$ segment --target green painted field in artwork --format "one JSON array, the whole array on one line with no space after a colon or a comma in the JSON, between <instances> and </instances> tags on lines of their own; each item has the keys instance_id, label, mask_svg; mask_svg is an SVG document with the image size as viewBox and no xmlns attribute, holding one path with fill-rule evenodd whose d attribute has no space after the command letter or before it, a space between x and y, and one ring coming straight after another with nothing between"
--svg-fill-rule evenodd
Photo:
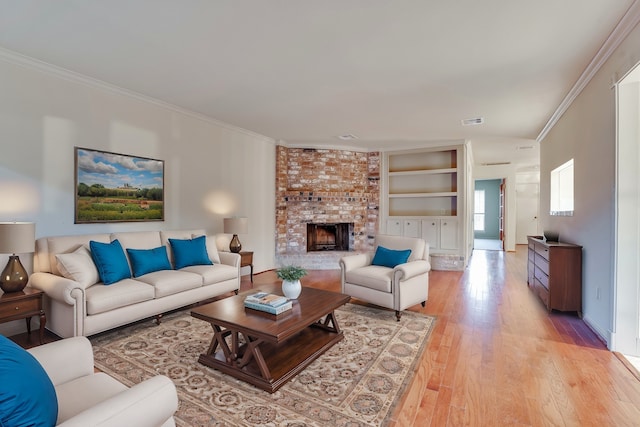
<instances>
[{"instance_id":1,"label":"green painted field in artwork","mask_svg":"<svg viewBox=\"0 0 640 427\"><path fill-rule=\"evenodd\" d=\"M163 220L163 201L143 200L132 198L94 197L86 196L77 198L76 221L81 222L116 221L130 221Z\"/></svg>"}]
</instances>

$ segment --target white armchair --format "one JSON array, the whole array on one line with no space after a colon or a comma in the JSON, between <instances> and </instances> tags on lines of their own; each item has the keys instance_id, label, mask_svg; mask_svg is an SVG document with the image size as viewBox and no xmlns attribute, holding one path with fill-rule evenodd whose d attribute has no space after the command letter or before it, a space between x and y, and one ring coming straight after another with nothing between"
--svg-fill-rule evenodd
<instances>
[{"instance_id":1,"label":"white armchair","mask_svg":"<svg viewBox=\"0 0 640 427\"><path fill-rule=\"evenodd\" d=\"M58 426L72 427L87 427L91 426L112 427L120 426L175 427L173 416L178 406L177 393L174 384L169 378L159 375L129 388L104 373L95 373L92 346L87 338L79 336L54 342L37 347L28 350L42 366L54 385L58 402Z\"/></svg>"},{"instance_id":2,"label":"white armchair","mask_svg":"<svg viewBox=\"0 0 640 427\"><path fill-rule=\"evenodd\" d=\"M406 263L400 264L392 268L378 265L371 265L375 252L346 256L340 259L342 292L353 297L387 308L395 310L396 316L399 322L402 310L419 303L424 307L428 297L428 282L430 269L428 244L422 239L378 234L375 238L375 250L379 246L394 250L403 250L410 249L411 253Z\"/></svg>"}]
</instances>

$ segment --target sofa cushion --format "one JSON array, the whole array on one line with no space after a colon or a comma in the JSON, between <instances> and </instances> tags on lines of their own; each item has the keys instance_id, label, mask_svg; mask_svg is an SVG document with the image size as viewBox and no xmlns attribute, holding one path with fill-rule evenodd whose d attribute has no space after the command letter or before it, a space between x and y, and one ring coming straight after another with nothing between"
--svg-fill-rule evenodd
<instances>
[{"instance_id":1,"label":"sofa cushion","mask_svg":"<svg viewBox=\"0 0 640 427\"><path fill-rule=\"evenodd\" d=\"M370 265L370 266L363 267L352 270L346 272L345 277L346 282L359 285L384 292L391 292L391 288L393 269L387 267Z\"/></svg>"},{"instance_id":2,"label":"sofa cushion","mask_svg":"<svg viewBox=\"0 0 640 427\"><path fill-rule=\"evenodd\" d=\"M174 270L164 270L146 274L135 279L153 286L155 290L155 298L159 298L195 288L201 287L203 283L203 279L201 275L195 274L182 270L178 271Z\"/></svg>"},{"instance_id":3,"label":"sofa cushion","mask_svg":"<svg viewBox=\"0 0 640 427\"><path fill-rule=\"evenodd\" d=\"M0 335L0 426L22 426L49 427L56 424L58 412L58 404L55 389L50 379L41 365L32 355L7 338Z\"/></svg>"},{"instance_id":4,"label":"sofa cushion","mask_svg":"<svg viewBox=\"0 0 640 427\"><path fill-rule=\"evenodd\" d=\"M205 236L205 242L207 252L210 260L215 264L219 264L221 263L216 243L216 240L214 236ZM191 236L193 238L201 236L195 234Z\"/></svg>"},{"instance_id":5,"label":"sofa cushion","mask_svg":"<svg viewBox=\"0 0 640 427\"><path fill-rule=\"evenodd\" d=\"M189 266L182 269L180 271L195 273L203 277L204 285L208 285L213 284L227 280L236 279L238 278L238 268L223 264L215 264L213 265L203 265Z\"/></svg>"},{"instance_id":6,"label":"sofa cushion","mask_svg":"<svg viewBox=\"0 0 640 427\"><path fill-rule=\"evenodd\" d=\"M195 229L191 230L175 230L161 231L160 236L162 244L166 246L168 251L170 261L174 266L174 258L172 248L170 244L169 239L190 239L196 236L204 235L206 234L204 229Z\"/></svg>"},{"instance_id":7,"label":"sofa cushion","mask_svg":"<svg viewBox=\"0 0 640 427\"><path fill-rule=\"evenodd\" d=\"M92 241L90 242L91 254L99 273L100 278L105 285L109 285L124 279L131 277L128 261L118 240L117 239L108 244Z\"/></svg>"},{"instance_id":8,"label":"sofa cushion","mask_svg":"<svg viewBox=\"0 0 640 427\"><path fill-rule=\"evenodd\" d=\"M166 246L160 246L152 249L133 249L127 248L126 250L130 260L134 278L153 272L164 270L171 270L172 268L167 255Z\"/></svg>"},{"instance_id":9,"label":"sofa cushion","mask_svg":"<svg viewBox=\"0 0 640 427\"><path fill-rule=\"evenodd\" d=\"M409 262L421 259L428 259L428 255L426 252L426 243L423 239L410 237L377 234L375 238L375 247L382 246L389 249L398 250L402 250L411 249L411 253L408 260Z\"/></svg>"},{"instance_id":10,"label":"sofa cushion","mask_svg":"<svg viewBox=\"0 0 640 427\"><path fill-rule=\"evenodd\" d=\"M406 263L411 253L411 249L401 250L395 250L386 248L382 246L378 246L375 253L374 257L372 261L372 265L383 266L393 268L398 265Z\"/></svg>"},{"instance_id":11,"label":"sofa cushion","mask_svg":"<svg viewBox=\"0 0 640 427\"><path fill-rule=\"evenodd\" d=\"M211 265L212 263L207 253L205 236L201 236L193 239L169 239L170 244L173 252L175 269L179 270L185 267L195 265Z\"/></svg>"},{"instance_id":12,"label":"sofa cushion","mask_svg":"<svg viewBox=\"0 0 640 427\"><path fill-rule=\"evenodd\" d=\"M91 240L104 243L109 243L110 241L109 234L91 234L89 235L59 236L43 238L47 240L46 249L48 253L50 271L45 268L38 271L49 271L57 275L61 275L61 273L57 267L57 261L55 257L56 254L73 252L81 246L88 245Z\"/></svg>"},{"instance_id":13,"label":"sofa cushion","mask_svg":"<svg viewBox=\"0 0 640 427\"><path fill-rule=\"evenodd\" d=\"M92 285L96 283L100 280L99 273L93 260L90 251L86 246L82 245L72 253L56 254L57 263L57 267L63 277L76 281L84 288Z\"/></svg>"},{"instance_id":14,"label":"sofa cushion","mask_svg":"<svg viewBox=\"0 0 640 427\"><path fill-rule=\"evenodd\" d=\"M56 392L59 397L60 404L58 416L58 424L68 420L83 411L93 407L102 402L126 390L126 386L104 373L97 373L93 375L87 375L59 385L56 388Z\"/></svg>"},{"instance_id":15,"label":"sofa cushion","mask_svg":"<svg viewBox=\"0 0 640 427\"><path fill-rule=\"evenodd\" d=\"M155 292L153 286L137 280L131 279L125 279L108 286L102 286L98 285L88 288L86 292L87 314L92 315L97 314L126 306L153 299Z\"/></svg>"},{"instance_id":16,"label":"sofa cushion","mask_svg":"<svg viewBox=\"0 0 640 427\"><path fill-rule=\"evenodd\" d=\"M120 232L111 234L111 241L118 240L124 249L130 248L139 249L150 249L158 247L162 245L159 231L140 231L138 232Z\"/></svg>"}]
</instances>

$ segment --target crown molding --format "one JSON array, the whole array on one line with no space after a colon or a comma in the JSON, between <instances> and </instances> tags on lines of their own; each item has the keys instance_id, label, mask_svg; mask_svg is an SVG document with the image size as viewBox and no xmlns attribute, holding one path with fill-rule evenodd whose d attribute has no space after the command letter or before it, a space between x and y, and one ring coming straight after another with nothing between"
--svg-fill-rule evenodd
<instances>
[{"instance_id":1,"label":"crown molding","mask_svg":"<svg viewBox=\"0 0 640 427\"><path fill-rule=\"evenodd\" d=\"M577 97L618 47L621 44L640 21L640 0L635 0L618 23L576 82L555 111L538 136L535 141L541 142L555 125Z\"/></svg>"},{"instance_id":2,"label":"crown molding","mask_svg":"<svg viewBox=\"0 0 640 427\"><path fill-rule=\"evenodd\" d=\"M134 99L149 104L224 128L231 131L239 132L268 143L275 144L274 139L243 128L226 123L208 116L158 99L130 90L51 64L19 53L0 46L0 60L20 66L32 69L75 83L96 89Z\"/></svg>"}]
</instances>

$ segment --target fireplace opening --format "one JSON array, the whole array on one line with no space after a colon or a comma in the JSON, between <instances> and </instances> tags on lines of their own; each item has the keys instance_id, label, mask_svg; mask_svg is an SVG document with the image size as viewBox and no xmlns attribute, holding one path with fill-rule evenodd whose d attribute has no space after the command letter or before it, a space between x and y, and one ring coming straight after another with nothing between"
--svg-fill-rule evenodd
<instances>
[{"instance_id":1,"label":"fireplace opening","mask_svg":"<svg viewBox=\"0 0 640 427\"><path fill-rule=\"evenodd\" d=\"M307 252L320 251L349 251L349 228L353 227L353 223L307 223Z\"/></svg>"}]
</instances>

